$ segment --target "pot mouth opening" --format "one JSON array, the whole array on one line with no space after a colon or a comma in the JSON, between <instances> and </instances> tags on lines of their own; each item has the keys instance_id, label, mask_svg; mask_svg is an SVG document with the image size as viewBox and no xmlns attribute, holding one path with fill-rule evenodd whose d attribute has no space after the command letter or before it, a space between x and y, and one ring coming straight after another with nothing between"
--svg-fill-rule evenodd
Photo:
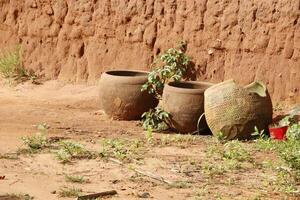
<instances>
[{"instance_id":1,"label":"pot mouth opening","mask_svg":"<svg viewBox=\"0 0 300 200\"><path fill-rule=\"evenodd\" d=\"M148 73L147 72L137 71L133 71L119 70L115 70L113 71L107 71L106 73L113 76L117 76L132 77L143 77L148 75Z\"/></svg>"},{"instance_id":2,"label":"pot mouth opening","mask_svg":"<svg viewBox=\"0 0 300 200\"><path fill-rule=\"evenodd\" d=\"M176 88L189 89L206 89L211 85L197 82L172 82L170 83L169 84L169 85Z\"/></svg>"}]
</instances>

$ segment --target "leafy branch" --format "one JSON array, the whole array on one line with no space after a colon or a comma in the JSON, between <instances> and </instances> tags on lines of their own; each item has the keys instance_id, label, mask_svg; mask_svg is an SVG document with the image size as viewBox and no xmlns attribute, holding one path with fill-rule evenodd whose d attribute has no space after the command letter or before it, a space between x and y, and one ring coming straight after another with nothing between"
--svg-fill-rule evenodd
<instances>
[{"instance_id":1,"label":"leafy branch","mask_svg":"<svg viewBox=\"0 0 300 200\"><path fill-rule=\"evenodd\" d=\"M157 99L161 100L164 87L165 84L175 81L176 82L181 80L186 75L187 71L191 66L192 64L190 59L185 53L187 49L187 44L181 41L177 47L168 49L162 54L157 57L154 61L151 66L151 71L148 76L148 80L142 87L141 91L147 91L151 94L154 94ZM149 129L158 131L165 130L169 127L169 114L161 108L157 107L146 112L142 115L143 128L148 131Z\"/></svg>"},{"instance_id":2,"label":"leafy branch","mask_svg":"<svg viewBox=\"0 0 300 200\"><path fill-rule=\"evenodd\" d=\"M185 55L186 49L187 46L185 42L180 42L176 48L171 48L167 50L162 54L157 57L154 61L151 66L152 71L148 74L148 80L142 87L142 91L147 91L151 94L155 94L157 99L161 99L162 92L165 84L169 82L175 81L179 81L183 78L186 73L188 68L192 65L189 57Z\"/></svg>"},{"instance_id":3,"label":"leafy branch","mask_svg":"<svg viewBox=\"0 0 300 200\"><path fill-rule=\"evenodd\" d=\"M168 129L169 119L169 113L168 113L159 107L158 107L154 109L151 109L147 112L146 112L142 115L143 127L146 130L160 131Z\"/></svg>"}]
</instances>

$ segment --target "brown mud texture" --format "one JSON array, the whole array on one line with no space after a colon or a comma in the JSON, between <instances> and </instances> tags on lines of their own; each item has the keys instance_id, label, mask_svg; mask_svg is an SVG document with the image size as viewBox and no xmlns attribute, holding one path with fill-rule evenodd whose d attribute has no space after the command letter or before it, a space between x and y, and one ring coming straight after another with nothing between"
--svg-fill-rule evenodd
<instances>
[{"instance_id":1,"label":"brown mud texture","mask_svg":"<svg viewBox=\"0 0 300 200\"><path fill-rule=\"evenodd\" d=\"M266 83L274 101L289 100L296 102L300 100L300 24L299 20L300 8L300 0L250 0L246 1L232 0L150 0L143 1L133 0L122 1L118 0L76 0L0 0L0 49L20 43L23 50L23 66L35 70L37 74L42 75L49 79L58 79L70 82L83 82L96 83L102 72L106 70L118 68L135 69L149 69L150 64L155 56L166 49L173 46L180 40L185 40L188 44L187 54L191 56L195 63L195 79L217 82L232 78L241 84L247 84L255 80L261 80Z\"/></svg>"}]
</instances>

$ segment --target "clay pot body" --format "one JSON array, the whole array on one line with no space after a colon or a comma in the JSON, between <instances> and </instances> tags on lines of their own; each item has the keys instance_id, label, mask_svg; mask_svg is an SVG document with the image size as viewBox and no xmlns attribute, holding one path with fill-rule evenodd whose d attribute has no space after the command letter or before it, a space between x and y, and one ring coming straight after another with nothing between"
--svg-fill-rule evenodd
<instances>
[{"instance_id":1,"label":"clay pot body","mask_svg":"<svg viewBox=\"0 0 300 200\"><path fill-rule=\"evenodd\" d=\"M162 98L162 106L164 110L170 114L170 119L172 128L176 129L179 133L191 133L197 130L197 124L200 117L204 112L204 91L209 87L213 85L211 83L203 82L187 81L185 82L173 82L165 85Z\"/></svg>"},{"instance_id":2,"label":"clay pot body","mask_svg":"<svg viewBox=\"0 0 300 200\"><path fill-rule=\"evenodd\" d=\"M141 87L147 80L148 73L143 71L116 70L117 71L108 71L103 73L101 77L99 85L100 93L99 95L101 107L107 115L111 116L113 119L126 120L135 120L140 119L141 115L145 112L152 108L156 107L158 101L151 95L146 91L141 92Z\"/></svg>"},{"instance_id":3,"label":"clay pot body","mask_svg":"<svg viewBox=\"0 0 300 200\"><path fill-rule=\"evenodd\" d=\"M273 112L271 99L266 88L262 83L256 82L244 87L241 87L235 84L234 80L229 80L213 86L205 91L205 114L208 125L214 135L222 133L225 138L230 139L248 139L254 131L255 125L260 130L267 130L268 126L272 121L272 112Z\"/></svg>"}]
</instances>

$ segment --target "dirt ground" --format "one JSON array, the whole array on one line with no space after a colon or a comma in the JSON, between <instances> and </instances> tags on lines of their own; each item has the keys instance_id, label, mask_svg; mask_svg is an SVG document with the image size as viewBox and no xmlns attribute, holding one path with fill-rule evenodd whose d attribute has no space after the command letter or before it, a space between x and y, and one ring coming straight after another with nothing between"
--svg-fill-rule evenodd
<instances>
[{"instance_id":1,"label":"dirt ground","mask_svg":"<svg viewBox=\"0 0 300 200\"><path fill-rule=\"evenodd\" d=\"M137 199L144 197L155 199L287 199L298 199L284 193L277 192L270 183L274 178L274 172L262 164L266 161L271 161L277 158L271 153L261 153L253 147L253 142L242 142L243 147L249 151L254 160L242 163L242 167L222 173L213 173L214 165L218 167L218 160L214 163L210 163L210 156L207 152L208 148L214 152L213 146L216 142L212 136L196 136L190 141L191 136L177 136L175 140L170 139L165 143L159 142L167 134L154 134L154 144L146 144L141 159L135 162L130 162L123 166L109 160L101 158L76 160L70 164L62 164L55 157L52 152L41 152L37 154L22 154L13 159L4 158L0 159L0 176L6 176L0 183L0 195L9 194L28 194L39 200L70 199L59 196L60 188L78 188L85 194L112 190L116 190L118 194L106 199ZM98 90L96 86L80 85L65 85L56 81L49 81L39 85L27 83L12 87L4 84L0 87L0 154L14 153L23 148L21 137L34 134L37 130L35 124L47 123L50 127L47 132L47 137L52 138L56 136L62 137L79 142L85 145L87 149L98 151L101 146L99 141L105 138L140 140L146 143L145 134L137 121L128 122L111 120L100 110L97 101ZM170 185L135 172L133 168L143 170L164 178L175 183ZM88 181L84 183L68 183L65 178L66 174L83 176ZM172 133L168 137L175 137Z\"/></svg>"}]
</instances>

